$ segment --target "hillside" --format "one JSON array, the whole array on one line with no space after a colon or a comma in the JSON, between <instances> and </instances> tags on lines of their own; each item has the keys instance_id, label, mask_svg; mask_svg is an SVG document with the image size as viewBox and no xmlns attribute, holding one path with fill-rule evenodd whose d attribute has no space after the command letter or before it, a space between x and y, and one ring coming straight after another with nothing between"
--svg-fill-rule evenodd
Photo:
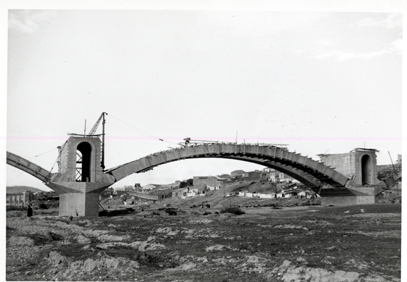
<instances>
[{"instance_id":1,"label":"hillside","mask_svg":"<svg viewBox=\"0 0 407 282\"><path fill-rule=\"evenodd\" d=\"M402 168L401 164L397 164L391 165L378 165L377 168L377 176L379 180L383 180L389 177L393 176L394 173L399 174L403 173L402 172Z\"/></svg>"},{"instance_id":2,"label":"hillside","mask_svg":"<svg viewBox=\"0 0 407 282\"><path fill-rule=\"evenodd\" d=\"M263 198L263 199L252 197L241 197L234 195L230 195L231 193L240 192L251 192L266 193L275 192L276 188L269 183L263 183L256 181L243 182L243 181L228 185L219 190L209 191L206 196L186 198L183 199L179 198L166 198L155 205L159 206L166 205L173 207L184 208L199 207L203 205L208 205L212 207L218 208L232 206L250 207L251 206L271 206L275 205L290 206L303 205L301 204L311 201L308 199L298 199L294 197L283 199L270 199ZM277 190L280 190L285 184L278 184Z\"/></svg>"},{"instance_id":3,"label":"hillside","mask_svg":"<svg viewBox=\"0 0 407 282\"><path fill-rule=\"evenodd\" d=\"M6 189L6 193L19 193L27 191L36 192L45 192L45 190L43 190L36 188L28 186L7 186Z\"/></svg>"}]
</instances>

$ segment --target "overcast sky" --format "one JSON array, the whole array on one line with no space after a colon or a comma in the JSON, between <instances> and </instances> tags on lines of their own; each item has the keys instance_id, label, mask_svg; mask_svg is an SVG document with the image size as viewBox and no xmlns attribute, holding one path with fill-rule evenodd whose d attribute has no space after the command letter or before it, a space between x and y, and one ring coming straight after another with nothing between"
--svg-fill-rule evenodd
<instances>
[{"instance_id":1,"label":"overcast sky","mask_svg":"<svg viewBox=\"0 0 407 282\"><path fill-rule=\"evenodd\" d=\"M303 12L188 10L12 10L8 10L7 85L7 150L56 173L57 147L65 142L69 133L83 133L86 124L88 132L102 112L106 112L106 169L132 161L152 153L174 147L185 138L231 142L261 143L288 144L288 149L318 160L317 153L346 153L358 147L377 148L378 164L390 164L389 151L395 161L402 148L402 13ZM229 173L235 169L254 170L263 167L243 162L214 159L180 161L160 166L149 172L129 176L113 186L156 183L165 184L195 176ZM6 166L7 186L26 185L46 189L42 182L12 166Z\"/></svg>"}]
</instances>

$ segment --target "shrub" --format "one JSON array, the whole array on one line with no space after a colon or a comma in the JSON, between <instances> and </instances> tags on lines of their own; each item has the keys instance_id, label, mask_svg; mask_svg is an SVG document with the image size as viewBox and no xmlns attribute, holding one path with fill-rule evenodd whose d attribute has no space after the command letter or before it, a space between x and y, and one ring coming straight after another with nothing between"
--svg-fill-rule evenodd
<instances>
[{"instance_id":1,"label":"shrub","mask_svg":"<svg viewBox=\"0 0 407 282\"><path fill-rule=\"evenodd\" d=\"M39 209L48 209L48 208L44 203L40 203L39 205Z\"/></svg>"},{"instance_id":2,"label":"shrub","mask_svg":"<svg viewBox=\"0 0 407 282\"><path fill-rule=\"evenodd\" d=\"M18 210L19 211L26 211L27 209L26 207L18 206L6 206L6 211Z\"/></svg>"},{"instance_id":3,"label":"shrub","mask_svg":"<svg viewBox=\"0 0 407 282\"><path fill-rule=\"evenodd\" d=\"M228 207L223 209L219 212L222 213L231 213L237 215L245 214L244 210L243 212L239 207Z\"/></svg>"}]
</instances>

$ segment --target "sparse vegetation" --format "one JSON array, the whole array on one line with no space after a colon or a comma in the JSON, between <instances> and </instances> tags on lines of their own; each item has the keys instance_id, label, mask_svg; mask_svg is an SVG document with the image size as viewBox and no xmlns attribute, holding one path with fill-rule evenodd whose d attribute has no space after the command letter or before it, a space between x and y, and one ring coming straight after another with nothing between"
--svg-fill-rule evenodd
<instances>
[{"instance_id":1,"label":"sparse vegetation","mask_svg":"<svg viewBox=\"0 0 407 282\"><path fill-rule=\"evenodd\" d=\"M207 195L190 198L164 198L156 203L139 201L132 205L126 205L117 197L107 198L102 201L103 208L100 218L66 218L57 216L59 210L48 206L47 210L34 209L34 217L26 218L26 208L7 211L7 249L6 280L49 281L54 280L87 281L222 281L316 281L400 281L401 262L401 203L391 204L391 197L383 198L381 204L346 207L320 207L320 199L309 199L297 197L273 199L237 196L239 191L259 192L274 188L268 183L239 181L219 190L208 191Z\"/></svg>"},{"instance_id":2,"label":"sparse vegetation","mask_svg":"<svg viewBox=\"0 0 407 282\"><path fill-rule=\"evenodd\" d=\"M402 172L402 167L400 163L396 163L398 164L390 165L384 165L378 166L377 171L378 169L377 176L379 180L383 180L389 177L395 175L393 174L398 174Z\"/></svg>"},{"instance_id":3,"label":"sparse vegetation","mask_svg":"<svg viewBox=\"0 0 407 282\"><path fill-rule=\"evenodd\" d=\"M96 218L62 218L57 216L57 210L37 210L32 218L27 218L24 211L7 211L7 246L6 279L24 281L53 281L57 280L82 281L202 281L307 281L400 281L401 262L401 204L377 204L348 207L320 207L312 206L275 209L268 207L245 209L245 216L225 217L220 214L219 210L238 211L237 207L202 209L176 209L177 215L169 215L166 209L153 204L150 210L126 213Z\"/></svg>"}]
</instances>

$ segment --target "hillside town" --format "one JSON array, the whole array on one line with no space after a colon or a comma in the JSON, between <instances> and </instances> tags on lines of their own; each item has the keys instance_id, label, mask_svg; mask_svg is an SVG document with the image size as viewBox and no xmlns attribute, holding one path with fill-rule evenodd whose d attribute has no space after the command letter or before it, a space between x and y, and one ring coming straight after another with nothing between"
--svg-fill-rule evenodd
<instances>
[{"instance_id":1,"label":"hillside town","mask_svg":"<svg viewBox=\"0 0 407 282\"><path fill-rule=\"evenodd\" d=\"M236 170L229 173L231 174L223 174L216 176L196 176L182 181L178 180L173 183L164 185L156 184L150 184L143 186L137 183L133 186L127 186L119 188L110 188L102 193L102 198L111 197L119 197L123 200L124 204L133 204L139 200L162 200L166 198L189 199L187 198L205 197L212 191L224 191L223 197L237 196L241 197L260 198L288 198L294 196L309 198L313 197L315 193L293 178L281 172L271 169L265 169L246 172L242 170ZM238 183L247 185L232 192L225 188ZM246 187L256 183L261 184L256 188L250 189ZM149 199L143 195L153 195L157 197Z\"/></svg>"},{"instance_id":2,"label":"hillside town","mask_svg":"<svg viewBox=\"0 0 407 282\"><path fill-rule=\"evenodd\" d=\"M206 196L211 191L220 191L225 190L223 197L237 196L242 197L271 199L274 198L288 198L294 196L307 198L316 197L315 193L293 178L281 172L267 168L268 169L251 171L235 170L227 174L223 174L216 176L194 176L190 179L178 180L170 184L148 184L142 187L138 182L133 186L128 185L115 188L111 187L102 192L100 196L101 203L106 202L106 199L120 199L123 205L128 205L153 201L161 200L165 198L175 198L182 199ZM52 192L39 191L35 192L29 190L18 193L7 193L7 206L25 207L29 203L35 208L54 207L58 206L59 194ZM245 183L249 184L258 183L263 184L263 188L246 189L242 188L238 191L228 192L224 188L237 183Z\"/></svg>"}]
</instances>

